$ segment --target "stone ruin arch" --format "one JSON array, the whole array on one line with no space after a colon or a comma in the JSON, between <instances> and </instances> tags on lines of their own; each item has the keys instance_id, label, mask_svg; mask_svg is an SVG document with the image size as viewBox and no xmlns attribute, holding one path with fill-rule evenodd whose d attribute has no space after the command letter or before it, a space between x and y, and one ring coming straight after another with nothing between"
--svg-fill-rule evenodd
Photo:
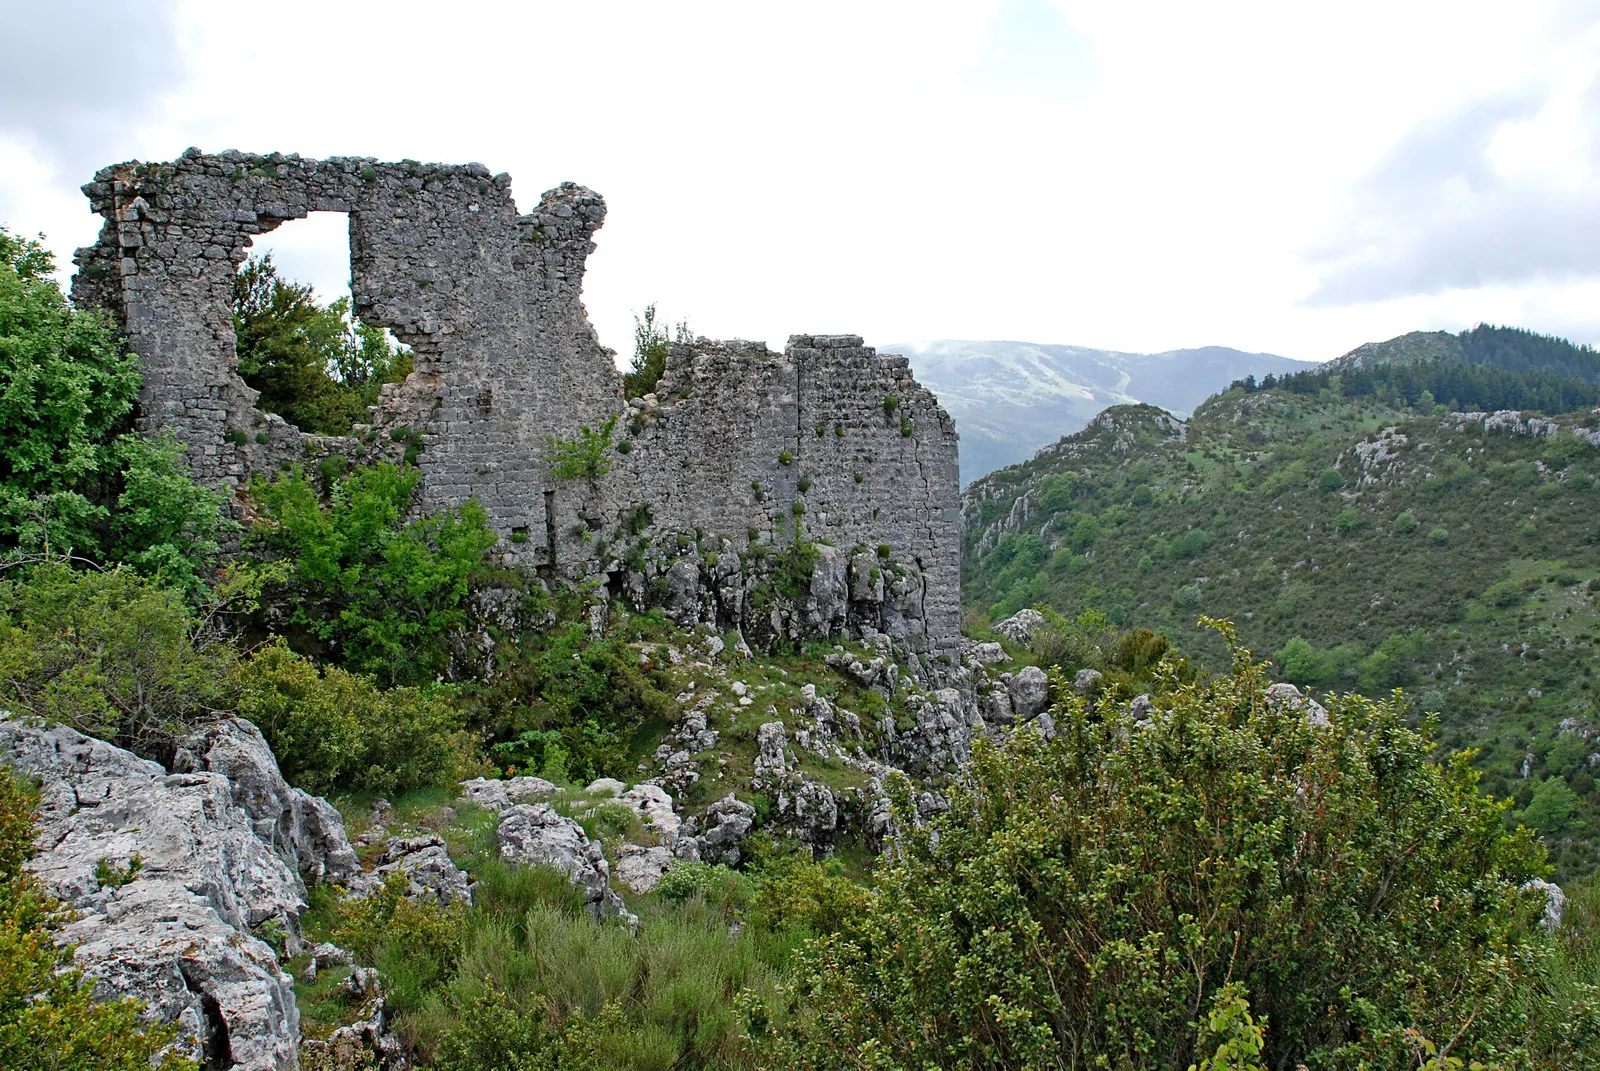
<instances>
[{"instance_id":1,"label":"stone ruin arch","mask_svg":"<svg viewBox=\"0 0 1600 1071\"><path fill-rule=\"evenodd\" d=\"M105 222L97 242L78 251L74 299L110 310L143 364L138 421L143 430L171 429L185 445L197 480L236 490L253 474L334 454L356 459L395 455L407 441L421 446L422 507L435 510L474 498L485 507L507 563L602 582L645 603L656 590L682 622L747 623L753 608L742 601L753 562L803 528L824 550L802 607L787 611L818 635L845 627L884 632L910 650L951 651L958 643L960 528L955 426L901 357L877 354L854 335L793 336L782 355L742 341L674 346L658 397L625 405L612 351L601 346L580 302L586 260L607 211L598 193L568 182L546 192L531 213L518 213L508 178L479 164L451 165L188 150L171 163L127 163L102 169L83 190ZM239 378L231 314L232 282L254 236L321 210L348 215L354 315L387 328L414 351L415 370L405 382L386 386L370 421L349 437L316 437L256 408L257 393ZM549 441L614 417L628 451L611 453L612 470L595 479L557 480L548 465Z\"/></svg>"}]
</instances>

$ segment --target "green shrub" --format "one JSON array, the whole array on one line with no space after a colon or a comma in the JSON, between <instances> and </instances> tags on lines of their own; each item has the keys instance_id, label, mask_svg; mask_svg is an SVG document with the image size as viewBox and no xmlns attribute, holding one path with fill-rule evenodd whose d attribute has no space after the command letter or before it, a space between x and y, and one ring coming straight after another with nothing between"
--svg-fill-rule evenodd
<instances>
[{"instance_id":1,"label":"green shrub","mask_svg":"<svg viewBox=\"0 0 1600 1071\"><path fill-rule=\"evenodd\" d=\"M408 687L381 689L368 678L333 667L321 669L277 640L237 665L236 674L239 714L259 726L272 747L286 780L313 793L367 791L390 796L414 787L454 785L470 763L471 739L462 729L463 717L445 698Z\"/></svg>"},{"instance_id":2,"label":"green shrub","mask_svg":"<svg viewBox=\"0 0 1600 1071\"><path fill-rule=\"evenodd\" d=\"M618 414L613 414L597 428L581 424L576 438L547 437L549 451L546 459L553 477L560 481L570 481L581 477L593 481L610 471L611 463L605 452L611 447Z\"/></svg>"},{"instance_id":3,"label":"green shrub","mask_svg":"<svg viewBox=\"0 0 1600 1071\"><path fill-rule=\"evenodd\" d=\"M1331 493L1339 490L1345 485L1345 479L1337 469L1330 468L1325 470L1317 477L1317 489L1325 493Z\"/></svg>"},{"instance_id":4,"label":"green shrub","mask_svg":"<svg viewBox=\"0 0 1600 1071\"><path fill-rule=\"evenodd\" d=\"M1413 533L1418 529L1418 520L1410 511L1401 511L1394 519L1392 527L1395 533L1405 535Z\"/></svg>"},{"instance_id":5,"label":"green shrub","mask_svg":"<svg viewBox=\"0 0 1600 1071\"><path fill-rule=\"evenodd\" d=\"M288 617L308 646L334 657L350 669L376 675L389 684L432 680L444 672L449 660L448 635L466 622L466 595L497 539L482 508L472 499L458 507L407 520L419 473L384 463L360 469L335 482L327 502L321 501L311 480L299 468L270 481L257 477L250 490L262 518L253 533L258 554L287 564L292 573L281 597L293 607Z\"/></svg>"},{"instance_id":6,"label":"green shrub","mask_svg":"<svg viewBox=\"0 0 1600 1071\"><path fill-rule=\"evenodd\" d=\"M1141 728L1115 704L1090 711L1066 688L1052 743L1022 732L1001 743L975 739L970 778L951 785L950 811L919 824L909 783L891 785L901 848L879 871L863 919L802 951L783 1026L767 1030L770 1065L802 1069L841 1066L866 1051L886 1067L1087 1067L1111 1053L1122 1067L1185 1067L1218 1050L1220 1039L1196 1028L1196 1013L1232 982L1262 1028L1262 1066L1410 1067L1416 1037L1453 1039L1460 1057L1519 1066L1562 1066L1566 1034L1593 1036L1595 1004L1553 1005L1542 996L1550 944L1535 922L1542 903L1518 887L1543 869L1542 854L1527 836L1503 831L1500 806L1479 794L1465 758L1431 762L1432 741L1409 725L1403 704L1349 697L1332 701L1326 727L1264 697L1268 677L1240 651L1232 674L1180 686L1157 700L1158 715Z\"/></svg>"},{"instance_id":7,"label":"green shrub","mask_svg":"<svg viewBox=\"0 0 1600 1071\"><path fill-rule=\"evenodd\" d=\"M1367 522L1365 516L1358 510L1351 507L1340 512L1336 517L1334 523L1336 529L1342 533L1350 533L1364 528Z\"/></svg>"},{"instance_id":8,"label":"green shrub","mask_svg":"<svg viewBox=\"0 0 1600 1071\"><path fill-rule=\"evenodd\" d=\"M195 1071L195 1063L166 1048L178 1038L174 1025L146 1021L141 1003L130 999L95 1000L95 982L73 965L73 948L55 941L71 914L43 893L37 880L22 867L34 851L33 797L4 767L0 767L0 1068L46 1068L67 1071Z\"/></svg>"},{"instance_id":9,"label":"green shrub","mask_svg":"<svg viewBox=\"0 0 1600 1071\"><path fill-rule=\"evenodd\" d=\"M1429 531L1428 536L1429 541L1437 546L1443 546L1448 544L1450 540L1449 531L1443 527L1434 527Z\"/></svg>"},{"instance_id":10,"label":"green shrub","mask_svg":"<svg viewBox=\"0 0 1600 1071\"><path fill-rule=\"evenodd\" d=\"M227 673L236 653L204 628L177 591L125 569L77 572L56 561L37 566L28 577L0 583L0 675L7 683L6 706L111 741L148 757L167 758L173 738L216 710L232 706Z\"/></svg>"},{"instance_id":11,"label":"green shrub","mask_svg":"<svg viewBox=\"0 0 1600 1071\"><path fill-rule=\"evenodd\" d=\"M1202 591L1198 585L1190 584L1178 587L1174 592L1172 599L1174 605L1186 609L1192 609L1198 606L1202 599Z\"/></svg>"},{"instance_id":12,"label":"green shrub","mask_svg":"<svg viewBox=\"0 0 1600 1071\"><path fill-rule=\"evenodd\" d=\"M1168 556L1174 558L1195 558L1210 547L1210 537L1203 529L1192 529L1173 539L1167 549Z\"/></svg>"}]
</instances>

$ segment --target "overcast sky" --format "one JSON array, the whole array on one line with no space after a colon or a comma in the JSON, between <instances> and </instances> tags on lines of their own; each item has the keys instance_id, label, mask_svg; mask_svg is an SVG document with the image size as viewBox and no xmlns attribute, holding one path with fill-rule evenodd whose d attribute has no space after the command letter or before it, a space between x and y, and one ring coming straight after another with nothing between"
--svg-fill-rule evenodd
<instances>
[{"instance_id":1,"label":"overcast sky","mask_svg":"<svg viewBox=\"0 0 1600 1071\"><path fill-rule=\"evenodd\" d=\"M858 332L876 344L937 338L1011 339L1150 351L1215 343L1315 360L1413 329L1459 329L1487 319L1600 343L1600 2L1163 3L1038 0L730 2L372 2L277 0L268 7L189 0L4 2L0 7L0 224L46 235L64 262L98 230L78 189L104 163L171 159L188 147L482 163L510 174L523 209L563 179L592 186L610 205L584 288L588 310L607 346L629 350L632 313L650 302L703 335L783 341L790 332ZM314 216L268 236L280 262L331 298L348 284L343 218Z\"/></svg>"}]
</instances>

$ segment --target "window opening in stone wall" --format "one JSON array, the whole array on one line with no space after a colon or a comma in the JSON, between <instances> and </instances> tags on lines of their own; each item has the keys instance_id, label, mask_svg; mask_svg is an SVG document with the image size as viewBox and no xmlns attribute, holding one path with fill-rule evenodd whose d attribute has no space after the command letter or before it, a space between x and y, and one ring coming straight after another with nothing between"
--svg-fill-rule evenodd
<instances>
[{"instance_id":1,"label":"window opening in stone wall","mask_svg":"<svg viewBox=\"0 0 1600 1071\"><path fill-rule=\"evenodd\" d=\"M241 379L261 394L256 405L309 433L339 435L369 421L368 407L376 404L382 384L401 381L412 371L413 355L383 328L365 324L355 317L351 298L348 217L342 213L314 213L305 220L293 220L255 240L248 259L235 276L232 311Z\"/></svg>"}]
</instances>

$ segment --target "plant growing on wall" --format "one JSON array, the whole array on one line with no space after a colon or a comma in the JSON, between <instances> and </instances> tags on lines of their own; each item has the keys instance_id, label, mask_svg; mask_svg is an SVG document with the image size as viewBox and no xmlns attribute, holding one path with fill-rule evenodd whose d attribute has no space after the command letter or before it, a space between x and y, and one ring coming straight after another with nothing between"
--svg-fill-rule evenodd
<instances>
[{"instance_id":1,"label":"plant growing on wall","mask_svg":"<svg viewBox=\"0 0 1600 1071\"><path fill-rule=\"evenodd\" d=\"M611 462L605 453L611 444L618 416L614 413L597 430L585 424L579 428L579 435L572 439L547 437L550 453L547 459L551 467L551 474L558 480L565 482L581 477L594 480L610 471Z\"/></svg>"}]
</instances>

